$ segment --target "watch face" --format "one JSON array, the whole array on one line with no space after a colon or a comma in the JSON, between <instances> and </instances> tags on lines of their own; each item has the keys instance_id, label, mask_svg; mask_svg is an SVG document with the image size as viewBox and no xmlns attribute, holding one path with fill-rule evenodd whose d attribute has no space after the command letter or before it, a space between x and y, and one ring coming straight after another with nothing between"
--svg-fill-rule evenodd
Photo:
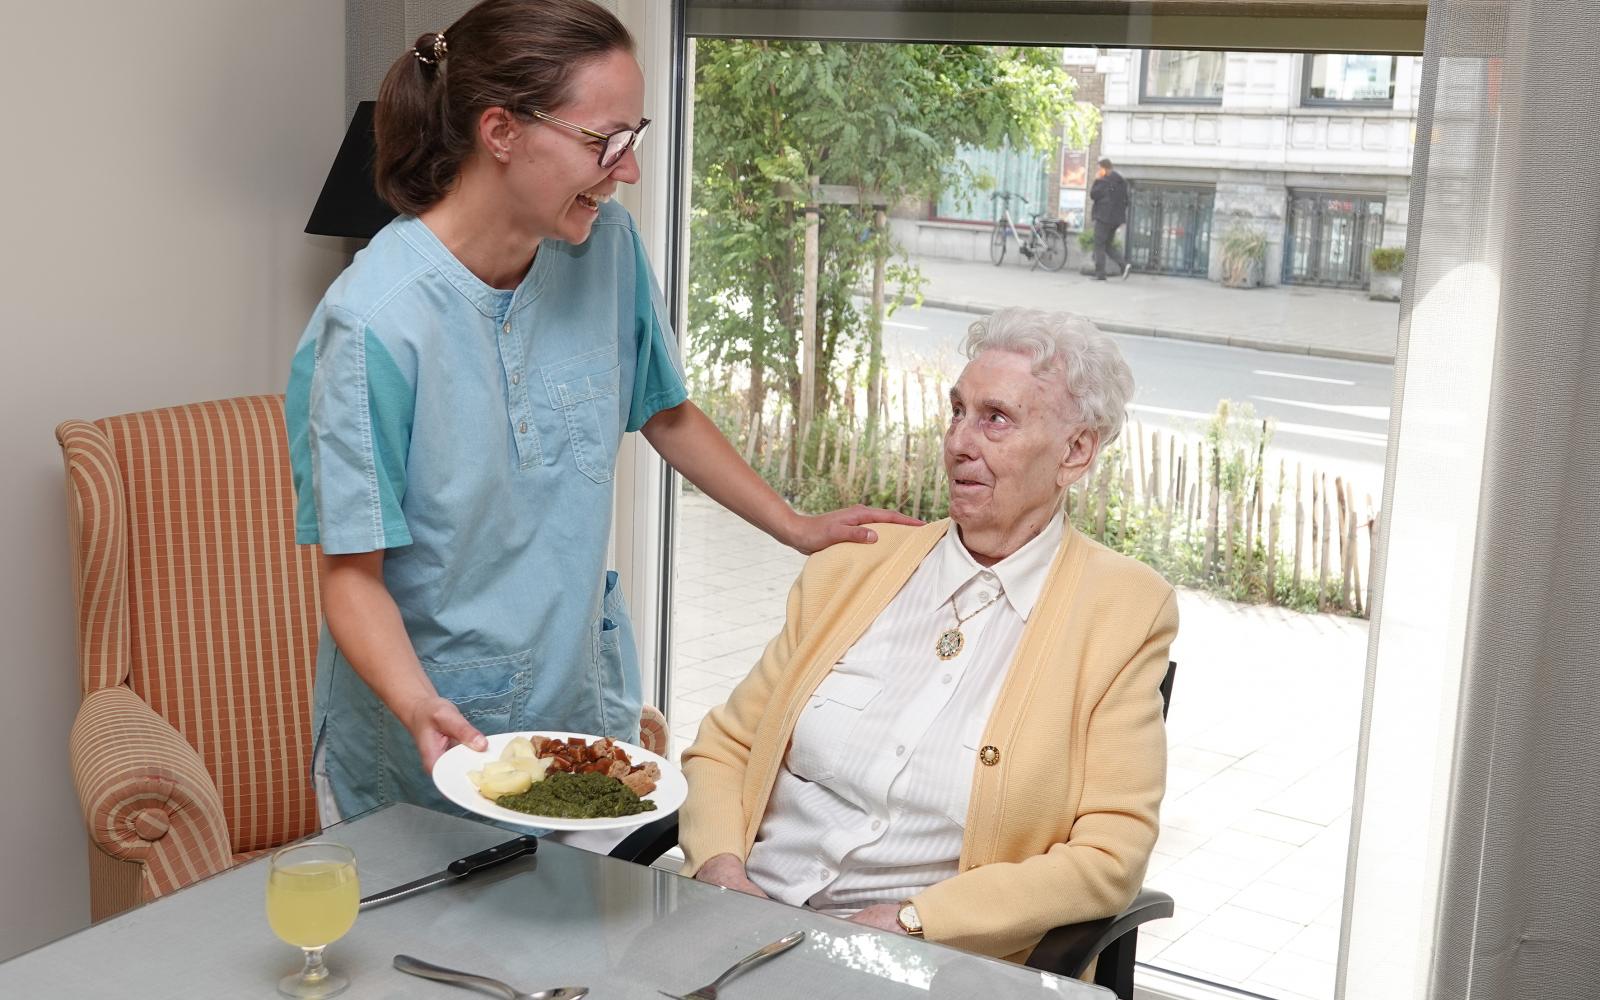
<instances>
[{"instance_id":1,"label":"watch face","mask_svg":"<svg viewBox=\"0 0 1600 1000\"><path fill-rule=\"evenodd\" d=\"M907 903L898 910L897 919L901 926L910 933L918 933L922 930L920 920L914 906Z\"/></svg>"}]
</instances>

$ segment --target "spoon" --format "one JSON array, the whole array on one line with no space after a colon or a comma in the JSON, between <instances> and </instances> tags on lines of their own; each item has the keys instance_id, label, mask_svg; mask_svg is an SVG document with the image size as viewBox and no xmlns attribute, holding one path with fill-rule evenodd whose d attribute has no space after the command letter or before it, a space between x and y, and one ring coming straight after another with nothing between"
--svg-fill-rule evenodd
<instances>
[{"instance_id":1,"label":"spoon","mask_svg":"<svg viewBox=\"0 0 1600 1000\"><path fill-rule=\"evenodd\" d=\"M588 994L588 987L559 987L531 993L520 992L503 982L491 978L442 967L407 955L394 955L393 964L396 969L409 974L436 981L483 987L497 992L508 1000L579 1000Z\"/></svg>"}]
</instances>

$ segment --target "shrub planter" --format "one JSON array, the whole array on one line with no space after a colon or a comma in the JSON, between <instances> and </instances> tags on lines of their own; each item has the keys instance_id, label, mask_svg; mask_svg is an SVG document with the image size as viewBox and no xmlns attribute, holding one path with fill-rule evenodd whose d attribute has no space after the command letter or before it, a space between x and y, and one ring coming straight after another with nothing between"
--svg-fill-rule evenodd
<instances>
[{"instance_id":1,"label":"shrub planter","mask_svg":"<svg viewBox=\"0 0 1600 1000\"><path fill-rule=\"evenodd\" d=\"M1381 247L1373 250L1370 256L1371 267L1368 290L1369 299L1390 302L1399 302L1401 293L1405 249L1394 247Z\"/></svg>"},{"instance_id":2,"label":"shrub planter","mask_svg":"<svg viewBox=\"0 0 1600 1000\"><path fill-rule=\"evenodd\" d=\"M1225 287L1240 288L1254 288L1261 285L1264 272L1267 242L1264 234L1253 227L1240 225L1229 230L1221 240L1222 258L1221 282Z\"/></svg>"}]
</instances>

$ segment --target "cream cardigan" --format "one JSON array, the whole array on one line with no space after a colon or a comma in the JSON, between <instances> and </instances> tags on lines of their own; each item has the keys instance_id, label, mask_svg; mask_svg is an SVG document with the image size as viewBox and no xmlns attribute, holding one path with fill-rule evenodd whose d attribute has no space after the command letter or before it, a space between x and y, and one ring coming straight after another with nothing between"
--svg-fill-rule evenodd
<instances>
[{"instance_id":1,"label":"cream cardigan","mask_svg":"<svg viewBox=\"0 0 1600 1000\"><path fill-rule=\"evenodd\" d=\"M958 874L914 897L927 939L1020 962L1049 928L1115 914L1138 892L1158 830L1158 809L1165 785L1166 749L1160 686L1178 624L1175 593L1154 570L1084 538L1069 525L984 732L983 744L1000 752L992 766L973 761L973 784ZM748 858L797 717L821 679L873 622L951 525L948 520L916 528L876 524L876 544L837 544L809 558L788 599L786 623L749 676L702 722L696 742L681 756L691 789L681 815L680 838L689 875L719 853Z\"/></svg>"}]
</instances>

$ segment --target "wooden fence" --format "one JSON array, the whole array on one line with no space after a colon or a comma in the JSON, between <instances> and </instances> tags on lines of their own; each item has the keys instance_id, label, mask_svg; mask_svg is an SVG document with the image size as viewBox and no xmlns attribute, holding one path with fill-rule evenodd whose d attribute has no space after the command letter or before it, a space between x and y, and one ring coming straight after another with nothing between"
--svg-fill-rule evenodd
<instances>
[{"instance_id":1,"label":"wooden fence","mask_svg":"<svg viewBox=\"0 0 1600 1000\"><path fill-rule=\"evenodd\" d=\"M1381 523L1370 494L1340 475L1271 458L1271 424L1234 411L1224 400L1207 434L1184 434L1128 424L1120 441L1104 452L1092 472L1068 491L1066 509L1078 529L1110 547L1149 563L1175 583L1197 587L1235 599L1365 616L1371 601L1371 568ZM796 440L793 408L779 403L752 422L743 396L726 381L696 397L763 475L800 507L815 511L863 501L932 520L948 513L948 492L942 461L945 387L935 376L897 370L883 394L886 412L875 438L868 440L855 389L847 387L836 405L813 422L807 443Z\"/></svg>"}]
</instances>

